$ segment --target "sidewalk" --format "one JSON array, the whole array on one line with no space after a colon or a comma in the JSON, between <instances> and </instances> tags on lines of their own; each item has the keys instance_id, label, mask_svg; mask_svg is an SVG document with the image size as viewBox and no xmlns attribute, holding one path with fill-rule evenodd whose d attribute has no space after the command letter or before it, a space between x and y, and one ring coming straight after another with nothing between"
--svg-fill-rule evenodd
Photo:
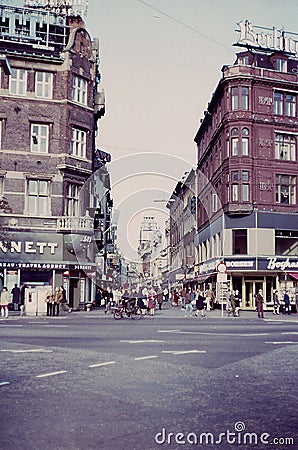
<instances>
[{"instance_id":1,"label":"sidewalk","mask_svg":"<svg viewBox=\"0 0 298 450\"><path fill-rule=\"evenodd\" d=\"M247 320L259 320L256 311L241 311L240 317L228 316L227 312L217 309L205 312L206 318L196 317L193 312L193 317L185 317L185 310L180 307L174 307L169 303L163 303L162 310L156 309L153 318L148 313L142 318L146 320L163 319L179 319L177 318L188 320L205 320L216 319L236 321ZM65 311L61 311L58 317L63 319L80 316L95 317L101 319L109 319L113 318L113 314L108 312L106 315L103 308L97 308L90 311L85 311L81 310L77 311L75 310L70 313ZM275 315L270 311L264 311L264 321L293 322L298 322L298 314L293 314L289 315L285 314ZM12 318L28 318L32 319L37 318L57 319L57 316L28 316L24 315L21 317L20 311L10 311L8 319L0 317L0 320L8 320Z\"/></svg>"}]
</instances>

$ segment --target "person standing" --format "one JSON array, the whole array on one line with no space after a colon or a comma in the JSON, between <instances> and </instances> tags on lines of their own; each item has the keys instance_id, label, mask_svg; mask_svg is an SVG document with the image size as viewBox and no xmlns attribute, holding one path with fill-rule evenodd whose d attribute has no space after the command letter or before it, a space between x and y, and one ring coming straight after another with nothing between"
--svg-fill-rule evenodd
<instances>
[{"instance_id":1,"label":"person standing","mask_svg":"<svg viewBox=\"0 0 298 450\"><path fill-rule=\"evenodd\" d=\"M150 312L150 316L154 316L156 303L156 295L154 290L152 289L149 290L148 299L148 307Z\"/></svg>"},{"instance_id":2,"label":"person standing","mask_svg":"<svg viewBox=\"0 0 298 450\"><path fill-rule=\"evenodd\" d=\"M185 317L191 317L192 315L192 310L191 297L191 293L189 289L186 293L185 298Z\"/></svg>"},{"instance_id":3,"label":"person standing","mask_svg":"<svg viewBox=\"0 0 298 450\"><path fill-rule=\"evenodd\" d=\"M2 290L0 297L1 316L7 318L8 318L8 305L10 301L10 296L7 287L3 287Z\"/></svg>"},{"instance_id":4,"label":"person standing","mask_svg":"<svg viewBox=\"0 0 298 450\"><path fill-rule=\"evenodd\" d=\"M231 291L230 300L230 308L228 312L229 317L232 312L233 316L235 315L236 303L235 294L234 290Z\"/></svg>"},{"instance_id":5,"label":"person standing","mask_svg":"<svg viewBox=\"0 0 298 450\"><path fill-rule=\"evenodd\" d=\"M45 301L47 304L47 310L46 315L48 316L52 316L53 310L53 296L51 292L49 291L46 295Z\"/></svg>"},{"instance_id":6,"label":"person standing","mask_svg":"<svg viewBox=\"0 0 298 450\"><path fill-rule=\"evenodd\" d=\"M280 313L279 314L280 302L278 296L278 290L275 290L273 294L273 314L275 315L279 315Z\"/></svg>"},{"instance_id":7,"label":"person standing","mask_svg":"<svg viewBox=\"0 0 298 450\"><path fill-rule=\"evenodd\" d=\"M163 293L161 289L159 289L157 293L157 301L159 308L160 311L162 309L163 299Z\"/></svg>"},{"instance_id":8,"label":"person standing","mask_svg":"<svg viewBox=\"0 0 298 450\"><path fill-rule=\"evenodd\" d=\"M61 290L57 287L56 287L54 295L53 308L53 316L59 316L59 312L61 301L62 303L62 298L63 298Z\"/></svg>"},{"instance_id":9,"label":"person standing","mask_svg":"<svg viewBox=\"0 0 298 450\"><path fill-rule=\"evenodd\" d=\"M262 289L260 289L256 297L256 301L258 314L258 318L264 318L264 309L263 311L264 299Z\"/></svg>"},{"instance_id":10,"label":"person standing","mask_svg":"<svg viewBox=\"0 0 298 450\"><path fill-rule=\"evenodd\" d=\"M14 306L14 311L17 311L19 308L20 300L20 296L21 292L19 287L15 284L13 289L11 291L13 304Z\"/></svg>"},{"instance_id":11,"label":"person standing","mask_svg":"<svg viewBox=\"0 0 298 450\"><path fill-rule=\"evenodd\" d=\"M286 290L284 295L284 299L282 300L284 300L285 308L285 314L286 312L289 316L291 313L291 311L290 298L288 294L288 291Z\"/></svg>"},{"instance_id":12,"label":"person standing","mask_svg":"<svg viewBox=\"0 0 298 450\"><path fill-rule=\"evenodd\" d=\"M183 286L180 293L181 299L181 309L185 309L186 307L186 294L187 292L184 286Z\"/></svg>"},{"instance_id":13,"label":"person standing","mask_svg":"<svg viewBox=\"0 0 298 450\"><path fill-rule=\"evenodd\" d=\"M204 300L206 299L203 296L201 291L198 291L198 293L196 299L196 304L197 312L198 310L201 316L201 317L205 317ZM195 315L198 316L198 314L196 311Z\"/></svg>"}]
</instances>

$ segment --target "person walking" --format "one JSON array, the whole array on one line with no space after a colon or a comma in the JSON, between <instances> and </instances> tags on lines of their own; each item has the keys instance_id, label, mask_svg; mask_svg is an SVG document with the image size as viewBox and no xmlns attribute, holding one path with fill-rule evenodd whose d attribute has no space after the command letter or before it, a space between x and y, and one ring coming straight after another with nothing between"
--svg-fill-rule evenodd
<instances>
[{"instance_id":1,"label":"person walking","mask_svg":"<svg viewBox=\"0 0 298 450\"><path fill-rule=\"evenodd\" d=\"M150 316L154 316L156 303L156 295L154 290L152 289L149 290L148 299L148 307L150 312Z\"/></svg>"},{"instance_id":2,"label":"person walking","mask_svg":"<svg viewBox=\"0 0 298 450\"><path fill-rule=\"evenodd\" d=\"M286 312L289 316L291 314L291 310L290 299L288 292L288 290L286 290L284 294L284 299L283 299L285 306L285 314Z\"/></svg>"},{"instance_id":3,"label":"person walking","mask_svg":"<svg viewBox=\"0 0 298 450\"><path fill-rule=\"evenodd\" d=\"M230 300L230 308L228 312L228 316L231 316L229 315L233 314L233 316L235 316L236 302L235 295L235 291L233 290L231 291Z\"/></svg>"},{"instance_id":4,"label":"person walking","mask_svg":"<svg viewBox=\"0 0 298 450\"><path fill-rule=\"evenodd\" d=\"M161 289L159 289L157 293L157 301L159 308L160 311L162 309L163 299L163 293Z\"/></svg>"},{"instance_id":5,"label":"person walking","mask_svg":"<svg viewBox=\"0 0 298 450\"><path fill-rule=\"evenodd\" d=\"M186 293L185 298L185 317L191 317L192 315L191 295L191 293L190 288Z\"/></svg>"},{"instance_id":6,"label":"person walking","mask_svg":"<svg viewBox=\"0 0 298 450\"><path fill-rule=\"evenodd\" d=\"M14 306L14 311L18 311L20 302L20 296L21 292L19 287L15 284L13 289L11 291L13 304Z\"/></svg>"},{"instance_id":7,"label":"person walking","mask_svg":"<svg viewBox=\"0 0 298 450\"><path fill-rule=\"evenodd\" d=\"M236 290L235 293L235 306L234 315L235 317L239 317L240 313L241 305L241 298L240 294L238 290Z\"/></svg>"},{"instance_id":8,"label":"person walking","mask_svg":"<svg viewBox=\"0 0 298 450\"><path fill-rule=\"evenodd\" d=\"M273 293L273 313L274 315L278 315L281 313L279 312L280 306L280 302L278 296L278 290L275 290Z\"/></svg>"},{"instance_id":9,"label":"person walking","mask_svg":"<svg viewBox=\"0 0 298 450\"><path fill-rule=\"evenodd\" d=\"M10 296L7 287L3 287L2 290L0 297L1 316L7 318L8 318L8 305L10 301Z\"/></svg>"},{"instance_id":10,"label":"person walking","mask_svg":"<svg viewBox=\"0 0 298 450\"><path fill-rule=\"evenodd\" d=\"M201 316L201 317L205 317L205 312L204 303L205 299L201 291L198 291L196 298L196 305L197 311L195 314L195 316L198 316L198 311Z\"/></svg>"},{"instance_id":11,"label":"person walking","mask_svg":"<svg viewBox=\"0 0 298 450\"><path fill-rule=\"evenodd\" d=\"M60 286L59 290L60 292L59 296L61 297L61 307L64 311L68 311L69 314L72 310L68 304L67 301L66 295L66 291L63 286Z\"/></svg>"},{"instance_id":12,"label":"person walking","mask_svg":"<svg viewBox=\"0 0 298 450\"><path fill-rule=\"evenodd\" d=\"M256 297L256 301L258 314L258 318L264 318L264 309L263 311L264 299L262 289L260 289Z\"/></svg>"}]
</instances>

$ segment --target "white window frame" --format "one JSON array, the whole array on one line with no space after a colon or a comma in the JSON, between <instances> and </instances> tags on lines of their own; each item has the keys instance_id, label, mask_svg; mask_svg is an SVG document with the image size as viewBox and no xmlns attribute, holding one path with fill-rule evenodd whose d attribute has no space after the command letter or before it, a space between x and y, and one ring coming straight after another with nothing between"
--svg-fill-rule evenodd
<instances>
[{"instance_id":1,"label":"white window frame","mask_svg":"<svg viewBox=\"0 0 298 450\"><path fill-rule=\"evenodd\" d=\"M285 112L286 116L291 117L296 117L296 95L290 94L285 94Z\"/></svg>"},{"instance_id":2,"label":"white window frame","mask_svg":"<svg viewBox=\"0 0 298 450\"><path fill-rule=\"evenodd\" d=\"M287 71L287 60L279 58L277 58L276 61L276 70L280 72L286 73Z\"/></svg>"},{"instance_id":3,"label":"white window frame","mask_svg":"<svg viewBox=\"0 0 298 450\"><path fill-rule=\"evenodd\" d=\"M33 153L41 153L43 154L48 153L49 147L49 125L45 124L42 124L32 123L30 133L31 137L30 142L30 151Z\"/></svg>"},{"instance_id":4,"label":"white window frame","mask_svg":"<svg viewBox=\"0 0 298 450\"><path fill-rule=\"evenodd\" d=\"M239 200L239 185L237 184L232 184L232 202L238 202Z\"/></svg>"},{"instance_id":5,"label":"white window frame","mask_svg":"<svg viewBox=\"0 0 298 450\"><path fill-rule=\"evenodd\" d=\"M274 114L277 115L282 115L283 113L283 94L280 92L274 92Z\"/></svg>"},{"instance_id":6,"label":"white window frame","mask_svg":"<svg viewBox=\"0 0 298 450\"><path fill-rule=\"evenodd\" d=\"M284 133L275 133L275 159L286 161L296 161L296 148L297 144L296 140L297 138L295 136Z\"/></svg>"},{"instance_id":7,"label":"white window frame","mask_svg":"<svg viewBox=\"0 0 298 450\"><path fill-rule=\"evenodd\" d=\"M50 181L42 179L28 178L27 181L26 192L27 208L27 214L32 215L49 216L50 206ZM32 186L36 189L31 190Z\"/></svg>"},{"instance_id":8,"label":"white window frame","mask_svg":"<svg viewBox=\"0 0 298 450\"><path fill-rule=\"evenodd\" d=\"M49 72L37 71L36 70L35 77L35 93L36 97L41 98L52 99L53 91L53 74Z\"/></svg>"},{"instance_id":9,"label":"white window frame","mask_svg":"<svg viewBox=\"0 0 298 450\"><path fill-rule=\"evenodd\" d=\"M277 174L276 177L276 202L277 204L286 205L296 205L296 181L297 177L289 175ZM288 178L288 182L282 182L282 177L287 178ZM288 201L282 201L282 198L288 198Z\"/></svg>"},{"instance_id":10,"label":"white window frame","mask_svg":"<svg viewBox=\"0 0 298 450\"><path fill-rule=\"evenodd\" d=\"M249 108L249 88L246 86L241 86L241 110L248 110Z\"/></svg>"},{"instance_id":11,"label":"white window frame","mask_svg":"<svg viewBox=\"0 0 298 450\"><path fill-rule=\"evenodd\" d=\"M72 183L68 183L67 185L66 192L66 210L65 212L66 216L71 217L79 217L80 199L80 186L76 184Z\"/></svg>"},{"instance_id":12,"label":"white window frame","mask_svg":"<svg viewBox=\"0 0 298 450\"><path fill-rule=\"evenodd\" d=\"M72 100L80 104L87 106L88 88L88 82L84 79L80 77L76 76L75 75L73 79Z\"/></svg>"},{"instance_id":13,"label":"white window frame","mask_svg":"<svg viewBox=\"0 0 298 450\"><path fill-rule=\"evenodd\" d=\"M2 127L3 129L2 125L3 121L4 120L0 119L0 151L2 148L2 132L3 130Z\"/></svg>"},{"instance_id":14,"label":"white window frame","mask_svg":"<svg viewBox=\"0 0 298 450\"><path fill-rule=\"evenodd\" d=\"M72 129L71 147L70 150L71 155L84 159L86 158L86 152L87 136L87 132L81 129L74 127Z\"/></svg>"},{"instance_id":15,"label":"white window frame","mask_svg":"<svg viewBox=\"0 0 298 450\"><path fill-rule=\"evenodd\" d=\"M232 87L231 88L231 109L234 111L239 110L239 88L238 86L234 86Z\"/></svg>"},{"instance_id":16,"label":"white window frame","mask_svg":"<svg viewBox=\"0 0 298 450\"><path fill-rule=\"evenodd\" d=\"M27 94L27 72L25 69L13 68L11 70L11 74L9 77L9 93L13 95L17 95L24 96Z\"/></svg>"}]
</instances>

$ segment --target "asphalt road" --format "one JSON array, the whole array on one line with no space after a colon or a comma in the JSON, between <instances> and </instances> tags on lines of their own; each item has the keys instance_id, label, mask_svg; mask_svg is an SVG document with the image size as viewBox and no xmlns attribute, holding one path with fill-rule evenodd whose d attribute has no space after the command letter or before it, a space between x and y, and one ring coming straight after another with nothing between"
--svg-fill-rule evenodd
<instances>
[{"instance_id":1,"label":"asphalt road","mask_svg":"<svg viewBox=\"0 0 298 450\"><path fill-rule=\"evenodd\" d=\"M0 449L5 450L92 450L180 448L191 449L298 449L297 404L297 383L298 317L287 318L270 316L265 320L257 319L254 314L243 314L241 318L222 318L218 312L209 313L207 318L185 318L179 309L158 312L154 318L147 316L138 322L129 319L118 321L100 311L65 313L59 317L12 317L0 320Z\"/></svg>"}]
</instances>

